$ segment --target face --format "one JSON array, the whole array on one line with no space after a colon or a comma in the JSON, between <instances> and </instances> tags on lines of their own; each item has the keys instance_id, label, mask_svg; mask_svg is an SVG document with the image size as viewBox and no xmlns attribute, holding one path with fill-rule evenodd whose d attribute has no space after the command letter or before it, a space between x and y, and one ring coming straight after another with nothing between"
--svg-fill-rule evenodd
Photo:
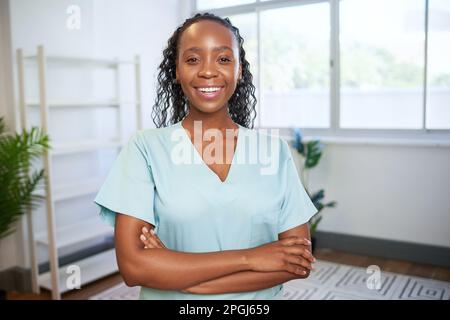
<instances>
[{"instance_id":1,"label":"face","mask_svg":"<svg viewBox=\"0 0 450 320\"><path fill-rule=\"evenodd\" d=\"M189 102L190 108L195 107L201 112L212 113L217 111L227 106L227 102L233 94L237 85L237 81L241 76L241 67L239 61L239 47L237 41L231 31L224 26L216 22L207 20L203 20L195 23L190 26L184 31L180 37L178 48L178 54L176 66L176 73L177 79L181 86L183 91Z\"/></svg>"}]
</instances>

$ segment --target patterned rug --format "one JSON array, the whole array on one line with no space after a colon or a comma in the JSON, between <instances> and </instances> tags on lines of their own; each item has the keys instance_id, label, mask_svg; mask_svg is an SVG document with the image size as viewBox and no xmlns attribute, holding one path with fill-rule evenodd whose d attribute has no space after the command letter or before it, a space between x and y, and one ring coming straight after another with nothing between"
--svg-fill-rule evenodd
<instances>
[{"instance_id":1,"label":"patterned rug","mask_svg":"<svg viewBox=\"0 0 450 320\"><path fill-rule=\"evenodd\" d=\"M293 280L284 284L283 298L291 300L363 300L369 299L392 300L450 300L450 282L441 281L381 271L375 266L369 266L368 269L322 261L318 261L314 264L315 269L306 280ZM139 287L131 288L122 283L89 298L92 300L133 300L138 298L139 292Z\"/></svg>"}]
</instances>

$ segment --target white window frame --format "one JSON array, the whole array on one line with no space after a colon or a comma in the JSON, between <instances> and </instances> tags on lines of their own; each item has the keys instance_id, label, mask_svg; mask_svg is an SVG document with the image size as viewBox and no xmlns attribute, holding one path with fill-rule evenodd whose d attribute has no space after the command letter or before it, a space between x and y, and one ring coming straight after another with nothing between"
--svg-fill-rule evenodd
<instances>
[{"instance_id":1,"label":"white window frame","mask_svg":"<svg viewBox=\"0 0 450 320\"><path fill-rule=\"evenodd\" d=\"M424 73L422 110L423 114L422 129L361 129L343 128L339 127L340 111L340 79L339 12L339 0L275 0L264 2L257 0L253 3L217 9L201 10L196 10L196 0L191 0L192 14L207 12L222 16L250 13L256 13L257 27L257 42L258 50L257 61L260 76L261 72L260 19L260 11L325 2L330 3L330 101L329 105L330 111L330 128L301 128L305 140L318 139L326 143L345 144L384 145L429 146L433 147L440 146L450 147L450 129L425 129L426 120L427 86L427 60L429 0L425 0L425 10ZM260 115L261 87L261 80L259 76L255 79L258 95L257 111ZM280 135L289 140L292 140L292 129L280 129ZM272 129L269 127L262 127L259 123L255 123L255 128L263 128Z\"/></svg>"}]
</instances>

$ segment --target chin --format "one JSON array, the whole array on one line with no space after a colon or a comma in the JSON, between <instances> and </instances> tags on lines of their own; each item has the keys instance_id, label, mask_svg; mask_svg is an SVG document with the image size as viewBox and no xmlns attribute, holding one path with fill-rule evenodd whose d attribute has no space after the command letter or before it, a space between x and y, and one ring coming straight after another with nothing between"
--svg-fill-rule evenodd
<instances>
[{"instance_id":1,"label":"chin","mask_svg":"<svg viewBox=\"0 0 450 320\"><path fill-rule=\"evenodd\" d=\"M202 103L204 104L197 103L193 103L192 106L200 112L205 113L214 113L218 111L223 108L226 104L227 103L215 104L217 103L211 104L213 103L208 104Z\"/></svg>"}]
</instances>

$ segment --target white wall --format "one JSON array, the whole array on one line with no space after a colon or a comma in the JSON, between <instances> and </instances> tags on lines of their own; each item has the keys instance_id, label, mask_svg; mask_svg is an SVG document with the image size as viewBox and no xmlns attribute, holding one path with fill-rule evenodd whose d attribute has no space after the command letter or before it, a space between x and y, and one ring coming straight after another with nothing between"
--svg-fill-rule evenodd
<instances>
[{"instance_id":1,"label":"white wall","mask_svg":"<svg viewBox=\"0 0 450 320\"><path fill-rule=\"evenodd\" d=\"M322 157L317 167L310 171L308 186L310 191L315 191L321 188L325 189L326 201L337 200L337 207L324 209L323 218L318 230L368 237L450 247L450 147L428 147L334 144L325 144Z\"/></svg>"},{"instance_id":2,"label":"white wall","mask_svg":"<svg viewBox=\"0 0 450 320\"><path fill-rule=\"evenodd\" d=\"M327 201L337 200L337 207L324 209L324 217L319 230L371 237L450 247L450 196L450 148L399 146L372 146L345 144L326 144L323 156L318 166L310 173L309 186L312 191L324 187ZM126 0L78 0L74 1L56 0L13 0L10 5L13 49L21 47L28 52L34 52L37 44L44 44L47 53L105 57L112 56L127 58L136 53L142 56L142 83L144 118L144 127L153 126L150 117L150 110L154 99L156 67L160 61L163 47L176 26L186 18L189 12L188 1L182 1L180 7L177 0L164 1ZM27 265L22 244L18 241L9 239L7 245L0 246L0 270L16 265ZM82 28L78 32L65 29L66 9L69 4L78 4L82 10ZM129 110L127 131L132 131L133 110Z\"/></svg>"},{"instance_id":3,"label":"white wall","mask_svg":"<svg viewBox=\"0 0 450 320\"><path fill-rule=\"evenodd\" d=\"M166 45L168 39L174 31L179 19L177 1L153 1L141 0L135 0L131 3L126 1L95 0L94 5L96 14L95 25L95 53L100 56L107 56L112 54L123 59L128 59L135 54L140 54L142 62L141 71L144 127L154 127L151 117L151 109L155 96L155 82L158 66L162 60L162 52ZM130 117L128 125L133 126L134 115ZM135 80L131 77L130 82Z\"/></svg>"},{"instance_id":4,"label":"white wall","mask_svg":"<svg viewBox=\"0 0 450 320\"><path fill-rule=\"evenodd\" d=\"M26 54L34 54L38 45L43 44L47 55L62 55L111 58L118 57L130 60L135 53L141 55L142 95L144 127L153 127L150 117L150 111L154 98L156 69L162 56L162 49L171 33L182 19L186 18L186 4L180 5L177 0L152 1L142 0L70 0L15 0L10 2L12 44L13 56L17 48L23 48ZM110 83L100 83L96 80L103 78L94 72L83 73L73 69L68 77L66 72L52 71L48 73L48 90L54 99L62 98L83 100L87 96L94 96L110 91L107 87ZM51 124L50 131L57 132L59 139L74 140L97 133L91 128L102 123L106 119L97 112L89 114L56 115L50 119ZM82 177L89 171L84 170L94 158L78 156L53 161L54 167L61 175L54 174L56 183ZM57 205L57 223L60 224L82 218L88 214L96 214L96 208L92 202L94 195L90 197ZM16 265L28 266L26 239L17 239L0 246L0 271ZM78 5L81 10L81 30L70 30L66 27L67 9L70 5ZM132 105L124 105L125 129L124 127L124 140L135 130L134 110ZM35 83L35 69L30 65L27 81L27 95L30 100L37 97L37 88L29 83ZM38 230L45 226L44 213L43 208L34 214L35 226ZM133 84L122 80L121 91L127 92L134 89ZM38 121L38 114L31 112L30 122ZM72 170L67 170L68 165Z\"/></svg>"},{"instance_id":5,"label":"white wall","mask_svg":"<svg viewBox=\"0 0 450 320\"><path fill-rule=\"evenodd\" d=\"M11 132L15 132L15 118L13 106L14 102L13 77L11 46L11 36L9 10L9 1L5 0L0 0L0 117L4 118L5 123ZM19 223L18 232L12 234L0 240L0 271L10 265L8 259L14 262L20 260L20 255L18 255L15 249L16 247L16 243L21 241L22 234ZM18 223L14 223L14 227L17 227Z\"/></svg>"}]
</instances>

